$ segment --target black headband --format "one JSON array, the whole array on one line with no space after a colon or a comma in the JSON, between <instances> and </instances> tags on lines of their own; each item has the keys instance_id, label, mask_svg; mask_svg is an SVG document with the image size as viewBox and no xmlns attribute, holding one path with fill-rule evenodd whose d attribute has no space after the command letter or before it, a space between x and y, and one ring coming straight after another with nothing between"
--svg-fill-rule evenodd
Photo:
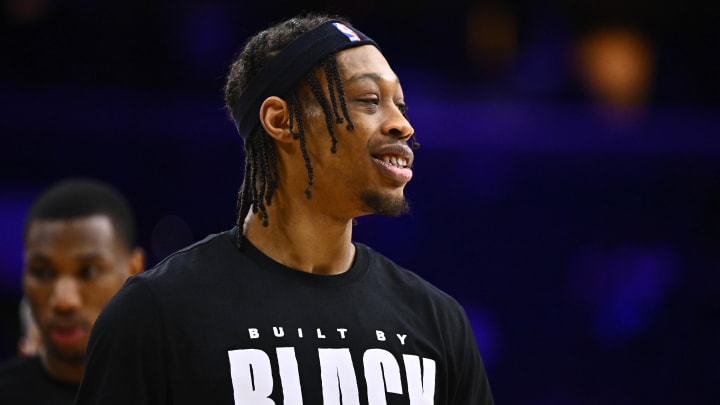
<instances>
[{"instance_id":1,"label":"black headband","mask_svg":"<svg viewBox=\"0 0 720 405\"><path fill-rule=\"evenodd\" d=\"M368 44L380 48L374 41L357 30L337 21L329 21L303 34L288 45L272 58L248 84L245 90L237 99L231 115L242 138L246 139L254 130L259 123L259 110L265 99L271 96L283 96L295 86L298 81L320 61L326 56L350 48Z\"/></svg>"}]
</instances>

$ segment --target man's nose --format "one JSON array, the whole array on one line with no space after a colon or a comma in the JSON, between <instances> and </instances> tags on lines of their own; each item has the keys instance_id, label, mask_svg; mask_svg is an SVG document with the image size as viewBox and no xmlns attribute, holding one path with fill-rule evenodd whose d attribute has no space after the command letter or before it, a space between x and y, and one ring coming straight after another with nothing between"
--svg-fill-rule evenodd
<instances>
[{"instance_id":1,"label":"man's nose","mask_svg":"<svg viewBox=\"0 0 720 405\"><path fill-rule=\"evenodd\" d=\"M414 130L404 113L403 113L397 108L388 118L383 129L387 135L396 137L407 141L414 133Z\"/></svg>"},{"instance_id":2,"label":"man's nose","mask_svg":"<svg viewBox=\"0 0 720 405\"><path fill-rule=\"evenodd\" d=\"M68 312L73 311L79 307L81 303L81 298L78 283L77 281L69 277L61 277L56 281L50 302L52 309L57 312Z\"/></svg>"}]
</instances>

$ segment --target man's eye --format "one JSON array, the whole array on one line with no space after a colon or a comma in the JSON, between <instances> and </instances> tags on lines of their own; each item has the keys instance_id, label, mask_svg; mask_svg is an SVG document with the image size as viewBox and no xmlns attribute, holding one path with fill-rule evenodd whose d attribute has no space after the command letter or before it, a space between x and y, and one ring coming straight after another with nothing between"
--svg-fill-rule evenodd
<instances>
[{"instance_id":1,"label":"man's eye","mask_svg":"<svg viewBox=\"0 0 720 405\"><path fill-rule=\"evenodd\" d=\"M53 278L54 274L49 268L43 267L38 267L34 268L30 268L28 272L29 275L39 281L47 281Z\"/></svg>"},{"instance_id":2,"label":"man's eye","mask_svg":"<svg viewBox=\"0 0 720 405\"><path fill-rule=\"evenodd\" d=\"M371 97L373 98L367 98L359 99L360 102L370 104L376 105L379 104L379 99L375 97Z\"/></svg>"},{"instance_id":3,"label":"man's eye","mask_svg":"<svg viewBox=\"0 0 720 405\"><path fill-rule=\"evenodd\" d=\"M407 119L407 113L408 109L407 105L403 104L397 104L397 107L404 117L405 116Z\"/></svg>"},{"instance_id":4,"label":"man's eye","mask_svg":"<svg viewBox=\"0 0 720 405\"><path fill-rule=\"evenodd\" d=\"M96 266L88 266L84 267L80 270L79 275L82 279L92 279L98 276L100 272L100 269Z\"/></svg>"}]
</instances>

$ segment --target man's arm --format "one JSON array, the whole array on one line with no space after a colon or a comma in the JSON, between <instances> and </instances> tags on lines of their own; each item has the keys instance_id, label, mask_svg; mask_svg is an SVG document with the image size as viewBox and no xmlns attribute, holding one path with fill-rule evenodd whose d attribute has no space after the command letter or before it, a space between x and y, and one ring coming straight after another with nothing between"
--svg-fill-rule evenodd
<instances>
[{"instance_id":1,"label":"man's arm","mask_svg":"<svg viewBox=\"0 0 720 405\"><path fill-rule=\"evenodd\" d=\"M162 341L162 321L150 291L142 281L133 277L127 282L102 311L92 330L87 352L87 359L83 378L75 401L75 405L106 404L130 404L139 405L162 404L167 402L165 366Z\"/></svg>"}]
</instances>

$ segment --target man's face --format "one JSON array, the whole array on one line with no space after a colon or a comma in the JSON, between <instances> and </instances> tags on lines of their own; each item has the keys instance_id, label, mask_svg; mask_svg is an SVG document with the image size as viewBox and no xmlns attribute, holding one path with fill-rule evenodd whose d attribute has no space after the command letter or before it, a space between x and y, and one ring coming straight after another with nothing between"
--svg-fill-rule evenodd
<instances>
[{"instance_id":1,"label":"man's face","mask_svg":"<svg viewBox=\"0 0 720 405\"><path fill-rule=\"evenodd\" d=\"M336 154L330 152L331 143L322 114L308 114L308 124L306 128L308 148L314 171L313 197L327 201L335 209L346 207L351 217L372 213L398 215L408 208L402 191L412 176L413 153L407 142L414 132L404 114L405 104L402 89L397 77L379 50L373 46L368 45L349 49L338 53L337 58L349 113L354 125L354 130L345 130L346 122L335 126L338 141ZM322 88L326 88L326 79L321 77Z\"/></svg>"},{"instance_id":2,"label":"man's face","mask_svg":"<svg viewBox=\"0 0 720 405\"><path fill-rule=\"evenodd\" d=\"M34 220L29 227L25 244L24 259L24 288L40 330L47 355L65 362L75 363L84 361L90 330L103 307L121 286L128 276L140 271L141 261L136 260L137 251L132 252L116 237L112 223L107 216L98 215L68 220Z\"/></svg>"}]
</instances>

